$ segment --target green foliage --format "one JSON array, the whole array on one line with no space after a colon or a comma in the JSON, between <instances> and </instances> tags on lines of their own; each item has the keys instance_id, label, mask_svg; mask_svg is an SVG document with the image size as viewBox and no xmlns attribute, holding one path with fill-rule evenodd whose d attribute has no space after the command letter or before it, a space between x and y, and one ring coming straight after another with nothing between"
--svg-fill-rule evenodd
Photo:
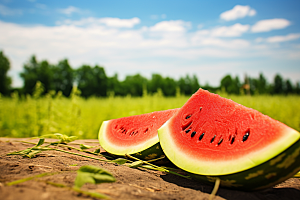
<instances>
[{"instance_id":1,"label":"green foliage","mask_svg":"<svg viewBox=\"0 0 300 200\"><path fill-rule=\"evenodd\" d=\"M43 145L44 141L43 137L42 139L39 140L38 144L31 148L28 148L24 150L14 152L6 154L9 155L20 155L24 157L32 158L43 150L45 149L40 149L39 146Z\"/></svg>"},{"instance_id":2,"label":"green foliage","mask_svg":"<svg viewBox=\"0 0 300 200\"><path fill-rule=\"evenodd\" d=\"M178 95L177 97L164 97L161 92L151 95L147 95L143 97L129 97L111 96L107 98L93 98L84 99L78 96L78 90L74 87L69 99L58 95L51 97L47 95L42 97L34 98L30 96L19 98L17 94L12 98L0 97L0 137L30 137L43 136L51 134L58 139L72 135L81 138L97 138L100 126L103 121L128 116L181 107L188 100L189 96ZM244 95L233 95L225 93L218 93L224 97L229 98L245 106L250 107L284 123L300 132L300 113L297 111L300 110L300 96L294 95L282 96L284 95L256 95L252 96Z\"/></svg>"},{"instance_id":3,"label":"green foliage","mask_svg":"<svg viewBox=\"0 0 300 200\"><path fill-rule=\"evenodd\" d=\"M185 76L187 77L181 78L179 79L178 84L179 88L183 95L191 95L197 91L199 89L200 85L199 85L197 77L194 75L192 78L188 75Z\"/></svg>"},{"instance_id":4,"label":"green foliage","mask_svg":"<svg viewBox=\"0 0 300 200\"><path fill-rule=\"evenodd\" d=\"M83 65L83 66L76 70L76 78L78 86L78 88L81 92L81 95L86 98L92 96L96 96L98 97L107 95L107 77L106 75L103 67L96 66L94 67L93 68L87 65Z\"/></svg>"},{"instance_id":5,"label":"green foliage","mask_svg":"<svg viewBox=\"0 0 300 200\"><path fill-rule=\"evenodd\" d=\"M57 92L61 91L64 96L69 97L71 93L75 77L74 71L69 64L67 59L66 59L59 62L58 65L54 66L53 67L53 89Z\"/></svg>"},{"instance_id":6,"label":"green foliage","mask_svg":"<svg viewBox=\"0 0 300 200\"><path fill-rule=\"evenodd\" d=\"M88 166L83 166L77 171L77 175L74 183L75 185L75 187L80 188L86 183L90 183L94 184L105 183L115 182L116 180L113 176L112 174L105 170L95 166L87 165Z\"/></svg>"},{"instance_id":7,"label":"green foliage","mask_svg":"<svg viewBox=\"0 0 300 200\"><path fill-rule=\"evenodd\" d=\"M4 52L0 51L0 94L6 95L10 94L9 93L11 82L11 78L7 76L7 73L10 68L10 63L8 59L3 53Z\"/></svg>"}]
</instances>

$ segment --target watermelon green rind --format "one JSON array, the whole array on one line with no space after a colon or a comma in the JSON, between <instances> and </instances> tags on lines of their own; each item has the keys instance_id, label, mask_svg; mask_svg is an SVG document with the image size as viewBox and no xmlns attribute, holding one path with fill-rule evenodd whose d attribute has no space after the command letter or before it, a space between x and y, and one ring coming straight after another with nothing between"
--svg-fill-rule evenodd
<instances>
[{"instance_id":1,"label":"watermelon green rind","mask_svg":"<svg viewBox=\"0 0 300 200\"><path fill-rule=\"evenodd\" d=\"M199 89L183 106L180 110L169 119L158 131L160 142L163 150L169 160L179 167L189 172L204 175L222 175L231 174L247 170L257 166L271 159L287 149L293 144L300 139L300 134L295 130L278 121L271 118L250 108L245 107L228 99L223 98L216 94L212 94L205 90Z\"/></svg>"},{"instance_id":2,"label":"watermelon green rind","mask_svg":"<svg viewBox=\"0 0 300 200\"><path fill-rule=\"evenodd\" d=\"M172 136L172 132L170 129L172 122L173 116L158 130L159 139L163 150L168 159L180 168L192 173L204 175L220 175L231 174L246 170L254 167L261 164L267 160L269 160L285 150L293 144L300 139L300 134L296 131L292 129L287 128L284 136L275 142L258 151L248 154L248 156L237 159L234 159L234 164L232 160L214 162L216 161L208 161L202 160L198 158L194 158L185 153L182 149L179 149L174 142Z\"/></svg>"},{"instance_id":3,"label":"watermelon green rind","mask_svg":"<svg viewBox=\"0 0 300 200\"><path fill-rule=\"evenodd\" d=\"M112 142L107 138L107 134L103 134L106 132L106 128L107 128L110 122L111 121L104 121L101 126L99 133L99 140L100 144L106 151L115 155L118 155L123 156L126 154L135 154L147 149L151 148L151 147L156 145L159 141L158 135L155 135L151 138L140 143L130 147L117 145ZM155 149L154 147L153 151Z\"/></svg>"},{"instance_id":4,"label":"watermelon green rind","mask_svg":"<svg viewBox=\"0 0 300 200\"><path fill-rule=\"evenodd\" d=\"M242 190L248 191L265 189L271 187L284 181L290 178L300 170L300 139L297 142L287 149L278 155L271 159L257 166L247 170L240 172L232 174L218 176L204 175L189 173L190 176L195 179L208 184L214 184L216 178L219 178L221 186L226 187Z\"/></svg>"}]
</instances>

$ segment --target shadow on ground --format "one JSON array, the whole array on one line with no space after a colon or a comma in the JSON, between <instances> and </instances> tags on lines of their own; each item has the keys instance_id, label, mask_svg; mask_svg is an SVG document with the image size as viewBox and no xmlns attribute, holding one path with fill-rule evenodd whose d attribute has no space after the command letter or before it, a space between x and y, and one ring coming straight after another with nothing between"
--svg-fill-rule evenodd
<instances>
[{"instance_id":1,"label":"shadow on ground","mask_svg":"<svg viewBox=\"0 0 300 200\"><path fill-rule=\"evenodd\" d=\"M272 188L259 191L249 192L234 190L222 188L218 188L217 196L219 196L229 200L299 200L300 198L300 190L293 188ZM213 186L208 185L198 182L199 181L190 180L169 174L165 175L161 175L162 179L168 182L173 183L179 186L192 189L194 190L198 190L204 193L210 194L213 190Z\"/></svg>"}]
</instances>

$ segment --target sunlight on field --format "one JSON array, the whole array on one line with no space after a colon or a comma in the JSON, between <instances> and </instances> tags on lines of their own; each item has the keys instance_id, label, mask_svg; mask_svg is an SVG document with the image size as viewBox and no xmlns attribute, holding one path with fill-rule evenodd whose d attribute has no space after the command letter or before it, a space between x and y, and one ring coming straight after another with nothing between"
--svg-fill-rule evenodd
<instances>
[{"instance_id":1,"label":"sunlight on field","mask_svg":"<svg viewBox=\"0 0 300 200\"><path fill-rule=\"evenodd\" d=\"M158 93L152 96L136 97L121 97L95 98L84 99L74 94L71 98L66 98L60 95L52 96L50 94L44 97L33 97L29 96L20 99L16 94L11 98L0 98L0 137L29 137L42 135L52 133L59 133L69 135L75 135L81 138L97 138L101 123L105 120L146 113L154 111L163 110L181 107L187 101L189 97L184 96L170 97L164 97ZM300 132L300 104L300 96L269 96L265 95L249 96L240 96L221 94L219 95L233 100L245 106L250 107L284 123Z\"/></svg>"}]
</instances>

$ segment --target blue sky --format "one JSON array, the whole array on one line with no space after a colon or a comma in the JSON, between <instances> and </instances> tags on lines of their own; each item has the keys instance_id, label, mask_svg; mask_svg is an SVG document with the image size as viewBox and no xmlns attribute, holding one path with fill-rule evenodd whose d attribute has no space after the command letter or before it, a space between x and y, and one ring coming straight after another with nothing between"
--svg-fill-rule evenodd
<instances>
[{"instance_id":1,"label":"blue sky","mask_svg":"<svg viewBox=\"0 0 300 200\"><path fill-rule=\"evenodd\" d=\"M127 75L139 73L149 79L154 72L177 79L188 74L197 76L201 85L208 83L214 86L218 86L222 77L228 74L239 77L242 82L245 74L255 78L262 72L271 83L276 73L280 73L285 79L289 79L294 83L300 80L300 1L229 1L216 0L212 1L168 1L118 1L114 0L108 1L93 0L87 1L70 0L66 1L18 0L0 0L0 48L11 61L11 67L9 74L13 79L13 86L22 86L22 80L19 76L24 64L34 53L40 61L45 59L54 65L63 59L67 58L73 68L77 68L84 64L103 66L108 76L113 76L116 72L121 80Z\"/></svg>"}]
</instances>

